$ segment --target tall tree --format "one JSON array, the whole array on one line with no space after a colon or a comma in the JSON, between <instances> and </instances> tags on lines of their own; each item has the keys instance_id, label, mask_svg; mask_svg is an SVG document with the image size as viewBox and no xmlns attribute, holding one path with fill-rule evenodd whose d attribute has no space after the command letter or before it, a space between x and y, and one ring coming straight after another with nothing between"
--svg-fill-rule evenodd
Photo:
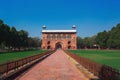
<instances>
[{"instance_id":1,"label":"tall tree","mask_svg":"<svg viewBox=\"0 0 120 80\"><path fill-rule=\"evenodd\" d=\"M120 50L120 22L117 26L112 28L109 32L109 38L107 44L109 48L119 48Z\"/></svg>"},{"instance_id":2,"label":"tall tree","mask_svg":"<svg viewBox=\"0 0 120 80\"><path fill-rule=\"evenodd\" d=\"M24 30L20 30L19 32L18 30L19 42L20 42L19 46L23 47L27 47L28 37L28 32Z\"/></svg>"},{"instance_id":3,"label":"tall tree","mask_svg":"<svg viewBox=\"0 0 120 80\"><path fill-rule=\"evenodd\" d=\"M22 48L31 47L29 46L33 47L37 47L41 45L41 41L38 37L32 38L28 38L28 32L24 30L17 31L15 27L11 27L8 25L3 23L3 22L0 18L0 49L2 44L4 50L5 47L12 48L20 48L18 49Z\"/></svg>"},{"instance_id":4,"label":"tall tree","mask_svg":"<svg viewBox=\"0 0 120 80\"><path fill-rule=\"evenodd\" d=\"M0 18L0 45L2 42L2 38L3 34L2 36L3 31L2 30L3 22Z\"/></svg>"},{"instance_id":5,"label":"tall tree","mask_svg":"<svg viewBox=\"0 0 120 80\"><path fill-rule=\"evenodd\" d=\"M17 34L18 36L17 31L15 27L12 27L10 30L10 42L12 43L10 43L12 47L12 48L16 48L17 46Z\"/></svg>"},{"instance_id":6,"label":"tall tree","mask_svg":"<svg viewBox=\"0 0 120 80\"><path fill-rule=\"evenodd\" d=\"M10 29L10 27L8 25L4 24L3 23L0 27L1 29L0 30L0 34L1 42L2 42L7 46L11 45L9 43L10 33L9 35Z\"/></svg>"},{"instance_id":7,"label":"tall tree","mask_svg":"<svg viewBox=\"0 0 120 80\"><path fill-rule=\"evenodd\" d=\"M96 37L96 41L98 45L100 45L101 48L107 48L107 41L109 37L108 32L106 31L105 31L98 33L98 35Z\"/></svg>"}]
</instances>

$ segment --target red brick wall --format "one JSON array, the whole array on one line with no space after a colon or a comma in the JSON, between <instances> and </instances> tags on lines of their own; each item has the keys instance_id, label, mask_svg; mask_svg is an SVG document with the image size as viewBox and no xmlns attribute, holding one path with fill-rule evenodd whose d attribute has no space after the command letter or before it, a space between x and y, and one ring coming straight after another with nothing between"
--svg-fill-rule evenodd
<instances>
[{"instance_id":1,"label":"red brick wall","mask_svg":"<svg viewBox=\"0 0 120 80\"><path fill-rule=\"evenodd\" d=\"M72 49L76 49L76 33L46 33L42 33L42 49L49 49L47 48L52 49L56 49L56 44L59 43L60 43L60 44L62 47L62 49L68 49L69 46L71 50ZM62 38L57 38L58 35L60 35ZM66 37L67 38L63 38L63 34L64 35L66 35L66 36ZM53 38L53 34L56 36L56 38ZM67 37L69 35L71 35L71 38L69 38ZM50 38L47 36L50 35Z\"/></svg>"}]
</instances>

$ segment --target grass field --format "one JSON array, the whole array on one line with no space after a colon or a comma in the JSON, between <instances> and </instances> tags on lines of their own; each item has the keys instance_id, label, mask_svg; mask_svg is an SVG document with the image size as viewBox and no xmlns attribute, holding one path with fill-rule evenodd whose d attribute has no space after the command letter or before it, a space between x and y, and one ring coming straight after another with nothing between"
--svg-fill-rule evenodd
<instances>
[{"instance_id":1,"label":"grass field","mask_svg":"<svg viewBox=\"0 0 120 80\"><path fill-rule=\"evenodd\" d=\"M36 50L34 51L28 51L14 52L0 52L0 64L14 60L20 59L23 58L37 54L39 54L43 52L46 52L48 50Z\"/></svg>"},{"instance_id":2,"label":"grass field","mask_svg":"<svg viewBox=\"0 0 120 80\"><path fill-rule=\"evenodd\" d=\"M103 64L107 65L120 70L120 50L71 50L69 51L83 57L88 58L97 62Z\"/></svg>"}]
</instances>

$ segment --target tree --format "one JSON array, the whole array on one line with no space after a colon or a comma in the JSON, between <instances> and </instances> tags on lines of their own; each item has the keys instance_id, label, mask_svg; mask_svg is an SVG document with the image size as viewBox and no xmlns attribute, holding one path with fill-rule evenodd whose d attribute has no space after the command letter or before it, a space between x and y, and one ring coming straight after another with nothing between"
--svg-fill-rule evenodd
<instances>
[{"instance_id":1,"label":"tree","mask_svg":"<svg viewBox=\"0 0 120 80\"><path fill-rule=\"evenodd\" d=\"M83 48L83 39L82 38L78 36L77 39L77 47L78 49Z\"/></svg>"},{"instance_id":2,"label":"tree","mask_svg":"<svg viewBox=\"0 0 120 80\"><path fill-rule=\"evenodd\" d=\"M41 39L37 37L35 37L33 38L35 45L35 47L40 47L41 45Z\"/></svg>"},{"instance_id":3,"label":"tree","mask_svg":"<svg viewBox=\"0 0 120 80\"><path fill-rule=\"evenodd\" d=\"M10 36L9 31L10 33L10 27L8 25L4 24L3 23L0 27L0 35L1 43L4 43L4 45L9 46L10 45L8 41L9 41Z\"/></svg>"},{"instance_id":4,"label":"tree","mask_svg":"<svg viewBox=\"0 0 120 80\"><path fill-rule=\"evenodd\" d=\"M77 46L78 50L80 48L92 48L95 43L96 45L95 37L96 39L96 36L88 37L86 37L82 39L82 38L78 36L77 39Z\"/></svg>"},{"instance_id":5,"label":"tree","mask_svg":"<svg viewBox=\"0 0 120 80\"><path fill-rule=\"evenodd\" d=\"M109 36L108 32L106 31L102 31L104 32L99 32L96 37L96 42L99 46L100 45L101 48L107 48L107 43Z\"/></svg>"},{"instance_id":6,"label":"tree","mask_svg":"<svg viewBox=\"0 0 120 80\"><path fill-rule=\"evenodd\" d=\"M2 30L3 22L0 18L0 45L2 42L2 32L3 34Z\"/></svg>"},{"instance_id":7,"label":"tree","mask_svg":"<svg viewBox=\"0 0 120 80\"><path fill-rule=\"evenodd\" d=\"M117 26L112 28L109 32L109 40L108 38L107 46L110 48L115 48L120 49L120 23L118 24L117 25Z\"/></svg>"},{"instance_id":8,"label":"tree","mask_svg":"<svg viewBox=\"0 0 120 80\"><path fill-rule=\"evenodd\" d=\"M95 38L97 37L95 36L91 36L93 37L85 37L84 39L84 43L83 43L86 48L92 48L94 44L96 44Z\"/></svg>"},{"instance_id":9,"label":"tree","mask_svg":"<svg viewBox=\"0 0 120 80\"><path fill-rule=\"evenodd\" d=\"M8 40L12 43L10 43L12 48L16 48L17 46L17 41L18 43L17 39L17 35L18 37L17 31L15 27L12 27L10 30L10 40Z\"/></svg>"},{"instance_id":10,"label":"tree","mask_svg":"<svg viewBox=\"0 0 120 80\"><path fill-rule=\"evenodd\" d=\"M35 37L33 38L29 37L28 42L28 46L31 47L37 47L35 48L40 47L41 47L41 39L37 38L39 37Z\"/></svg>"},{"instance_id":11,"label":"tree","mask_svg":"<svg viewBox=\"0 0 120 80\"><path fill-rule=\"evenodd\" d=\"M0 47L1 49L1 44L3 49L6 48L10 48L8 49L13 48L19 48L20 50L20 48L24 49L28 47L39 47L41 44L41 39L40 39L37 37L32 38L31 36L29 39L28 34L28 32L24 30L17 31L15 27L11 27L8 25L3 23L3 22L0 18Z\"/></svg>"},{"instance_id":12,"label":"tree","mask_svg":"<svg viewBox=\"0 0 120 80\"><path fill-rule=\"evenodd\" d=\"M3 24L3 20L0 19L0 25Z\"/></svg>"},{"instance_id":13,"label":"tree","mask_svg":"<svg viewBox=\"0 0 120 80\"><path fill-rule=\"evenodd\" d=\"M28 32L24 30L20 30L19 32L18 30L18 42L19 40L20 44L18 44L19 49L21 47L27 47L28 41Z\"/></svg>"},{"instance_id":14,"label":"tree","mask_svg":"<svg viewBox=\"0 0 120 80\"><path fill-rule=\"evenodd\" d=\"M10 46L10 41L9 40L10 36L9 31L10 33L10 28L6 23L5 25L1 19L0 22L0 45L5 46Z\"/></svg>"}]
</instances>

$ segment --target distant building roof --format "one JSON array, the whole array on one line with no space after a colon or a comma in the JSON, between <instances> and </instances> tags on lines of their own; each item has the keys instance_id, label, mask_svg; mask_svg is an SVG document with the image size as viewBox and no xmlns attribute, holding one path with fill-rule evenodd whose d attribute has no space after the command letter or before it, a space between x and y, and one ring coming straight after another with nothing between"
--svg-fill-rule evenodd
<instances>
[{"instance_id":1,"label":"distant building roof","mask_svg":"<svg viewBox=\"0 0 120 80\"><path fill-rule=\"evenodd\" d=\"M67 33L65 32L70 33L68 32L72 33L70 32L76 32L76 30L43 30L41 31L46 33L46 32L50 33L48 32L57 33L62 32Z\"/></svg>"}]
</instances>

